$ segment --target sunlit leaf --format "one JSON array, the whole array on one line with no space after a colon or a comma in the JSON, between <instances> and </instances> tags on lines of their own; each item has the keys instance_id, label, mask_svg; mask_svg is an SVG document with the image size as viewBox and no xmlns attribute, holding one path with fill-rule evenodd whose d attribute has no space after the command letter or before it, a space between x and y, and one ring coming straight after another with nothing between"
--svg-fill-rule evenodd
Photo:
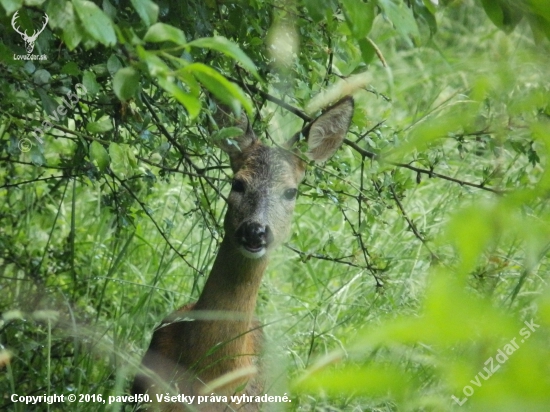
<instances>
[{"instance_id":1,"label":"sunlit leaf","mask_svg":"<svg viewBox=\"0 0 550 412\"><path fill-rule=\"evenodd\" d=\"M212 140L215 141L227 139L231 139L233 137L239 136L243 134L243 130L241 128L237 127L225 127L214 133L211 137Z\"/></svg>"},{"instance_id":2,"label":"sunlit leaf","mask_svg":"<svg viewBox=\"0 0 550 412\"><path fill-rule=\"evenodd\" d=\"M344 7L346 19L351 28L352 32L356 38L361 39L368 35L372 27L375 15L375 3L373 2L364 3L360 1L352 0L343 0L342 3Z\"/></svg>"},{"instance_id":3,"label":"sunlit leaf","mask_svg":"<svg viewBox=\"0 0 550 412\"><path fill-rule=\"evenodd\" d=\"M182 71L191 73L215 95L220 101L230 106L234 110L238 110L238 101L250 115L252 112L252 107L249 101L247 100L242 91L237 85L229 81L216 71L208 66L201 63L194 63L185 67Z\"/></svg>"},{"instance_id":4,"label":"sunlit leaf","mask_svg":"<svg viewBox=\"0 0 550 412\"><path fill-rule=\"evenodd\" d=\"M105 172L105 171L109 164L110 160L109 155L106 149L99 142L93 141L90 146L90 160L96 164L101 172Z\"/></svg>"},{"instance_id":5,"label":"sunlit leaf","mask_svg":"<svg viewBox=\"0 0 550 412\"><path fill-rule=\"evenodd\" d=\"M407 38L411 35L414 39L419 37L419 32L418 27L413 15L412 10L405 5L405 2L400 1L397 3L392 0L379 0L378 3L389 20L393 25L398 33Z\"/></svg>"},{"instance_id":6,"label":"sunlit leaf","mask_svg":"<svg viewBox=\"0 0 550 412\"><path fill-rule=\"evenodd\" d=\"M363 62L367 64L371 62L374 57L376 53L376 51L374 47L370 41L365 38L358 40L358 42L361 52L361 57L362 55Z\"/></svg>"},{"instance_id":7,"label":"sunlit leaf","mask_svg":"<svg viewBox=\"0 0 550 412\"><path fill-rule=\"evenodd\" d=\"M104 118L100 120L95 122L91 122L86 125L86 130L91 133L96 134L104 133L108 131L112 130L113 127L112 120L108 118Z\"/></svg>"},{"instance_id":8,"label":"sunlit leaf","mask_svg":"<svg viewBox=\"0 0 550 412\"><path fill-rule=\"evenodd\" d=\"M94 39L107 46L113 46L116 42L116 37L112 21L106 16L104 12L91 1L83 0L72 0L72 3L85 31Z\"/></svg>"},{"instance_id":9,"label":"sunlit leaf","mask_svg":"<svg viewBox=\"0 0 550 412\"><path fill-rule=\"evenodd\" d=\"M107 69L111 75L112 76L114 76L122 67L122 65L120 61L116 55L112 54L109 58L107 62Z\"/></svg>"},{"instance_id":10,"label":"sunlit leaf","mask_svg":"<svg viewBox=\"0 0 550 412\"><path fill-rule=\"evenodd\" d=\"M171 70L164 61L157 56L153 53L147 51L141 47L137 47L137 52L140 59L146 63L149 73L153 76L166 76Z\"/></svg>"},{"instance_id":11,"label":"sunlit leaf","mask_svg":"<svg viewBox=\"0 0 550 412\"><path fill-rule=\"evenodd\" d=\"M110 165L111 170L115 173L121 177L130 177L134 174L133 167L130 162L130 157L129 153L132 149L128 145L118 144L112 142L109 146L109 156L111 160ZM132 152L132 157L136 158L135 157Z\"/></svg>"},{"instance_id":12,"label":"sunlit leaf","mask_svg":"<svg viewBox=\"0 0 550 412\"><path fill-rule=\"evenodd\" d=\"M56 112L57 108L60 104L52 98L48 93L41 88L38 88L36 91L40 97L42 104L42 106L46 114L50 115L55 112Z\"/></svg>"},{"instance_id":13,"label":"sunlit leaf","mask_svg":"<svg viewBox=\"0 0 550 412\"><path fill-rule=\"evenodd\" d=\"M247 70L257 78L259 78L256 67L252 61L236 44L221 36L215 36L217 37L201 38L193 41L187 44L193 47L205 48L221 52L234 59L243 66L243 68Z\"/></svg>"},{"instance_id":14,"label":"sunlit leaf","mask_svg":"<svg viewBox=\"0 0 550 412\"><path fill-rule=\"evenodd\" d=\"M116 95L120 100L125 101L130 99L135 96L135 95L138 90L140 85L139 81L140 77L138 72L134 69L130 67L119 69L115 75L113 79L113 89Z\"/></svg>"},{"instance_id":15,"label":"sunlit leaf","mask_svg":"<svg viewBox=\"0 0 550 412\"><path fill-rule=\"evenodd\" d=\"M437 10L436 11L436 7L433 1L431 0L423 0L423 2L424 6L428 9L430 13L435 14Z\"/></svg>"},{"instance_id":16,"label":"sunlit leaf","mask_svg":"<svg viewBox=\"0 0 550 412\"><path fill-rule=\"evenodd\" d=\"M75 62L68 62L62 67L61 72L64 74L68 74L74 76L78 76L82 73L81 72L78 66Z\"/></svg>"},{"instance_id":17,"label":"sunlit leaf","mask_svg":"<svg viewBox=\"0 0 550 412\"><path fill-rule=\"evenodd\" d=\"M185 92L171 80L167 78L159 78L159 85L186 108L188 112L191 119L196 118L200 112L201 108L200 101L196 97L191 94Z\"/></svg>"},{"instance_id":18,"label":"sunlit leaf","mask_svg":"<svg viewBox=\"0 0 550 412\"><path fill-rule=\"evenodd\" d=\"M83 77L82 82L86 89L90 95L93 95L98 93L100 89L100 85L97 83L95 74L93 72L89 71L85 71L83 75Z\"/></svg>"},{"instance_id":19,"label":"sunlit leaf","mask_svg":"<svg viewBox=\"0 0 550 412\"><path fill-rule=\"evenodd\" d=\"M159 6L150 0L131 0L132 5L137 12L144 23L149 26L157 21Z\"/></svg>"},{"instance_id":20,"label":"sunlit leaf","mask_svg":"<svg viewBox=\"0 0 550 412\"><path fill-rule=\"evenodd\" d=\"M369 364L364 366L352 365L336 368L330 368L312 373L298 381L294 388L300 391L313 392L321 391L327 392L333 395L342 396L356 396L360 395L377 396L386 396L390 395L399 398L406 389L406 378L402 372L397 368L389 366L385 367L377 365Z\"/></svg>"},{"instance_id":21,"label":"sunlit leaf","mask_svg":"<svg viewBox=\"0 0 550 412\"><path fill-rule=\"evenodd\" d=\"M169 41L173 42L179 45L186 44L186 39L184 33L179 29L167 24L161 23L157 23L151 26L145 35L144 40L148 42L152 42L155 43Z\"/></svg>"},{"instance_id":22,"label":"sunlit leaf","mask_svg":"<svg viewBox=\"0 0 550 412\"><path fill-rule=\"evenodd\" d=\"M496 26L501 29L508 32L512 31L522 18L523 14L520 7L514 7L514 5L506 1L498 0L481 0L481 2L487 15Z\"/></svg>"},{"instance_id":23,"label":"sunlit leaf","mask_svg":"<svg viewBox=\"0 0 550 412\"><path fill-rule=\"evenodd\" d=\"M59 20L59 25L63 31L62 38L64 42L67 46L69 50L73 50L79 45L82 40L84 29L81 23L77 17L75 10L72 3L67 2L63 13Z\"/></svg>"},{"instance_id":24,"label":"sunlit leaf","mask_svg":"<svg viewBox=\"0 0 550 412\"><path fill-rule=\"evenodd\" d=\"M23 4L23 0L0 0L0 3L5 10L7 15L12 15L13 13L21 8Z\"/></svg>"},{"instance_id":25,"label":"sunlit leaf","mask_svg":"<svg viewBox=\"0 0 550 412\"><path fill-rule=\"evenodd\" d=\"M309 14L317 24L319 22L328 16L332 14L332 7L335 6L335 2L330 0L302 0Z\"/></svg>"}]
</instances>

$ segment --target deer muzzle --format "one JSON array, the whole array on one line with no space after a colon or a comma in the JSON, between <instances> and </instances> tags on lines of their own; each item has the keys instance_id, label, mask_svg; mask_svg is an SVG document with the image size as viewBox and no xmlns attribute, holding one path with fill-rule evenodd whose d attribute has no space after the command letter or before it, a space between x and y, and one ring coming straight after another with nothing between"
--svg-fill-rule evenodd
<instances>
[{"instance_id":1,"label":"deer muzzle","mask_svg":"<svg viewBox=\"0 0 550 412\"><path fill-rule=\"evenodd\" d=\"M263 225L257 222L251 222L247 221L242 223L236 231L236 239L240 247L242 253L247 257L255 259L255 258L259 258L265 254L267 248L273 241L273 234L268 225Z\"/></svg>"}]
</instances>

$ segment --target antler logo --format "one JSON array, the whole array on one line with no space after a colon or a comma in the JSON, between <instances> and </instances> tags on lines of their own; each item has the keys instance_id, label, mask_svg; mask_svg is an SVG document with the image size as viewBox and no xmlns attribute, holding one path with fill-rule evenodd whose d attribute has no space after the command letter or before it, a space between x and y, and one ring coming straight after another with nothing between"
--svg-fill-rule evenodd
<instances>
[{"instance_id":1,"label":"antler logo","mask_svg":"<svg viewBox=\"0 0 550 412\"><path fill-rule=\"evenodd\" d=\"M25 46L28 54L32 53L38 36L45 28L49 20L48 16L45 12L44 23L42 27L38 32L35 30L31 36L27 35L27 31L21 32L19 27L16 26L16 21L18 17L18 11L16 11L12 18L12 26L17 33L20 34L25 42Z\"/></svg>"}]
</instances>

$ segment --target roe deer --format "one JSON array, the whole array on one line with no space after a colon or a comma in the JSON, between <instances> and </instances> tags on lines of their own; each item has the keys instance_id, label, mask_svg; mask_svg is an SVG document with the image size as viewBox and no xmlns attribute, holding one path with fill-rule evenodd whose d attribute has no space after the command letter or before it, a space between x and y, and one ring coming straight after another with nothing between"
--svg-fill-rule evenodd
<instances>
[{"instance_id":1,"label":"roe deer","mask_svg":"<svg viewBox=\"0 0 550 412\"><path fill-rule=\"evenodd\" d=\"M180 394L195 397L190 410L217 411L237 409L251 411L259 409L259 403L206 403L196 406L197 395L216 393L219 400L234 394L263 395L262 378L255 371L263 335L260 325L254 320L254 312L260 283L268 262L268 254L288 236L298 186L304 176L306 164L295 152L289 151L300 136L299 132L287 142L288 149L267 146L258 141L244 115L237 123L243 133L233 139L238 146L221 142L220 147L228 153L234 176L224 223L225 234L204 288L197 302L184 306L174 313L155 330L148 350L143 359L141 369L135 378L132 390L135 395L148 393L154 405L153 409L163 411L183 411L190 398L172 403L157 402L157 395L162 396L175 387ZM329 108L302 131L308 142L307 157L315 162L324 162L334 154L340 146L350 125L354 105L351 97L347 97Z\"/></svg>"}]
</instances>

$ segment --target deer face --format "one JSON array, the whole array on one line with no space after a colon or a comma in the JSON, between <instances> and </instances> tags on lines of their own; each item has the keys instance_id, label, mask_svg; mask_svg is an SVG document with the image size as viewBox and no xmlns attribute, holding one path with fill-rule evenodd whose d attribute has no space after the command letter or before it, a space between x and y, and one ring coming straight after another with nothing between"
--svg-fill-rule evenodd
<instances>
[{"instance_id":1,"label":"deer face","mask_svg":"<svg viewBox=\"0 0 550 412\"><path fill-rule=\"evenodd\" d=\"M258 140L250 129L246 119L241 119L239 127L246 131L235 140L238 146L220 143L221 148L229 154L234 175L230 194L228 198L228 209L224 224L226 235L234 244L241 254L250 259L260 258L286 239L290 231L290 226L299 185L304 176L305 163L292 149L272 148L264 145ZM349 127L353 110L353 100L345 99L330 108L304 130L308 140L308 157L317 162L323 162L333 155L340 146Z\"/></svg>"},{"instance_id":2,"label":"deer face","mask_svg":"<svg viewBox=\"0 0 550 412\"><path fill-rule=\"evenodd\" d=\"M234 175L230 194L228 198L228 210L225 221L225 232L235 243L241 253L245 256L252 259L261 257L267 252L286 239L288 235L292 216L298 191L298 186L302 179L304 168L301 160L292 154L281 149L268 147L257 142L247 148L236 162L238 168Z\"/></svg>"}]
</instances>

